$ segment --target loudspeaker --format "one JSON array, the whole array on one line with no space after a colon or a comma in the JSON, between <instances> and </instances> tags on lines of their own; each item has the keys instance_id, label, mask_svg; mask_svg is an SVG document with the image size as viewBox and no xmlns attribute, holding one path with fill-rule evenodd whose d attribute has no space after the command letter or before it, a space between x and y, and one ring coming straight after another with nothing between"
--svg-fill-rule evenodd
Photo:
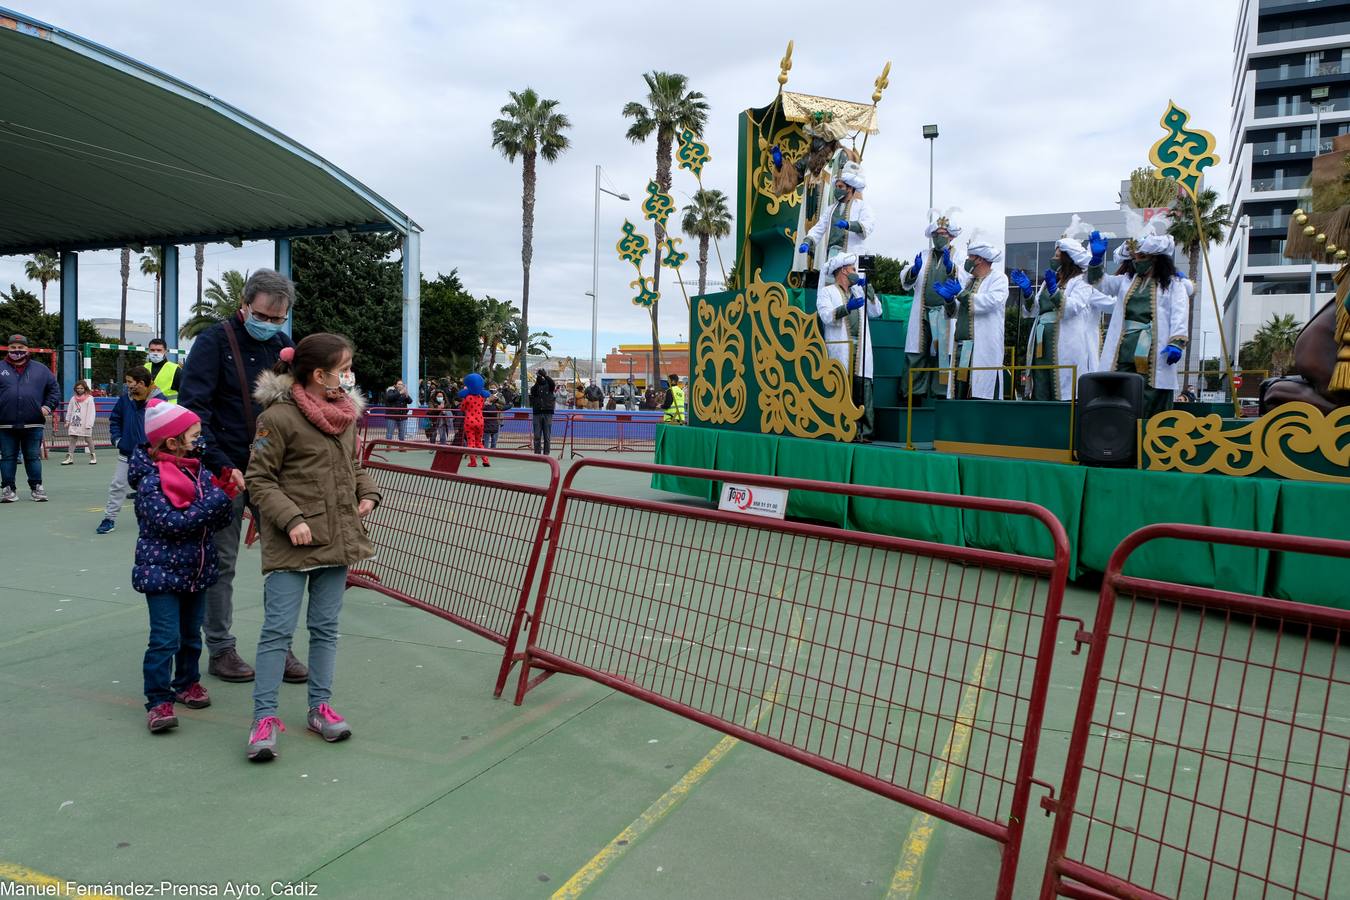
<instances>
[{"instance_id":1,"label":"loudspeaker","mask_svg":"<svg viewBox=\"0 0 1350 900\"><path fill-rule=\"evenodd\" d=\"M1131 466L1135 464L1137 444L1137 423L1142 414L1144 379L1137 373L1089 373L1079 377L1075 443L1080 463L1099 466Z\"/></svg>"}]
</instances>

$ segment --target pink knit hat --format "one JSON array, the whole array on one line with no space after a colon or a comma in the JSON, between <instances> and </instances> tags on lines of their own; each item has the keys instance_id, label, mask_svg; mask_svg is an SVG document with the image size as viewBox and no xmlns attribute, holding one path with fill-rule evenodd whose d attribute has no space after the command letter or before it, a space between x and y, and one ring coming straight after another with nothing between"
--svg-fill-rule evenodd
<instances>
[{"instance_id":1,"label":"pink knit hat","mask_svg":"<svg viewBox=\"0 0 1350 900\"><path fill-rule=\"evenodd\" d=\"M187 408L154 398L147 405L145 413L145 427L148 443L153 447L157 447L170 437L178 437L188 430L193 424L201 422L199 417Z\"/></svg>"}]
</instances>

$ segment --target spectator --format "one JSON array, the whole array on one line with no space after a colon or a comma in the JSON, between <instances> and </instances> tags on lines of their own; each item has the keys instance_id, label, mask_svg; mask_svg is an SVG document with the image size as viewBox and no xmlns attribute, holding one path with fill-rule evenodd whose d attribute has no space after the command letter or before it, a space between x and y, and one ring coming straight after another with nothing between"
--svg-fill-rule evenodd
<instances>
[{"instance_id":1,"label":"spectator","mask_svg":"<svg viewBox=\"0 0 1350 900\"><path fill-rule=\"evenodd\" d=\"M587 384L584 394L591 408L600 409L603 407L605 396L603 391L599 385L593 380Z\"/></svg>"},{"instance_id":2,"label":"spectator","mask_svg":"<svg viewBox=\"0 0 1350 900\"><path fill-rule=\"evenodd\" d=\"M542 367L536 371L536 379L529 392L532 415L533 450L535 454L549 455L551 451L551 436L552 420L556 406L556 385Z\"/></svg>"},{"instance_id":3,"label":"spectator","mask_svg":"<svg viewBox=\"0 0 1350 900\"><path fill-rule=\"evenodd\" d=\"M657 392L654 387L648 387L645 392L642 408L646 410L654 410L658 409L658 397Z\"/></svg>"},{"instance_id":4,"label":"spectator","mask_svg":"<svg viewBox=\"0 0 1350 900\"><path fill-rule=\"evenodd\" d=\"M351 737L351 727L330 705L340 613L349 565L371 558L375 552L362 520L375 509L381 497L360 459L357 432L362 406L353 391L352 347L343 336L321 333L305 337L296 348L283 350L276 372L260 377L255 395L261 406L247 484L258 509L264 576L264 621L259 638L253 719L247 753L249 760L266 761L276 756L277 733L285 730L278 713L278 693L305 591L308 586L307 622L312 669L308 677L307 727L331 743Z\"/></svg>"},{"instance_id":5,"label":"spectator","mask_svg":"<svg viewBox=\"0 0 1350 900\"><path fill-rule=\"evenodd\" d=\"M109 420L110 433L118 458L109 487L104 517L96 529L97 534L106 534L115 530L117 517L129 492L129 462L136 449L146 443L144 424L144 412L152 398L163 399L154 385L149 370L144 367L133 367L124 376L124 392L112 410Z\"/></svg>"},{"instance_id":6,"label":"spectator","mask_svg":"<svg viewBox=\"0 0 1350 900\"><path fill-rule=\"evenodd\" d=\"M81 380L76 383L73 396L67 404L66 417L69 443L67 455L60 465L72 465L74 461L74 452L79 444L83 444L89 455L89 464L94 466L97 462L92 438L96 415L96 406L87 382Z\"/></svg>"},{"instance_id":7,"label":"spectator","mask_svg":"<svg viewBox=\"0 0 1350 900\"><path fill-rule=\"evenodd\" d=\"M132 574L133 588L146 596L151 631L143 662L148 730L155 734L177 726L174 700L192 709L206 708L212 702L199 681L205 589L218 577L216 551L209 538L213 531L229 525L232 497L239 489L227 472L223 477L210 476L201 464L200 421L190 410L160 401L147 409L143 433L149 446L134 449L128 479L136 494L136 509L139 531Z\"/></svg>"},{"instance_id":8,"label":"spectator","mask_svg":"<svg viewBox=\"0 0 1350 900\"><path fill-rule=\"evenodd\" d=\"M434 443L438 442L444 444L448 442L450 424L449 419L449 412L446 405L446 395L441 389L437 388L431 399L427 415L427 423L426 432L428 441Z\"/></svg>"},{"instance_id":9,"label":"spectator","mask_svg":"<svg viewBox=\"0 0 1350 900\"><path fill-rule=\"evenodd\" d=\"M519 405L520 395L512 382L508 381L502 386L502 397L505 402L505 409L514 409Z\"/></svg>"},{"instance_id":10,"label":"spectator","mask_svg":"<svg viewBox=\"0 0 1350 900\"><path fill-rule=\"evenodd\" d=\"M294 344L282 330L295 296L292 280L268 268L254 271L245 284L240 312L197 336L183 372L179 403L200 416L206 447L202 458L208 469L218 475L232 467L231 479L242 488L255 432L256 409L251 395L255 379L278 361L281 350ZM206 591L204 637L209 656L208 673L225 681L246 682L254 679L254 670L238 655L235 636L231 632L233 579L239 548L246 497L242 492L233 499L231 522L214 535L221 577ZM285 680L303 684L308 678L308 669L292 656L287 657Z\"/></svg>"},{"instance_id":11,"label":"spectator","mask_svg":"<svg viewBox=\"0 0 1350 900\"><path fill-rule=\"evenodd\" d=\"M503 411L509 407L501 391L493 384L489 398L485 405L484 416L484 447L492 449L497 449Z\"/></svg>"},{"instance_id":12,"label":"spectator","mask_svg":"<svg viewBox=\"0 0 1350 900\"><path fill-rule=\"evenodd\" d=\"M161 338L156 338L151 340L147 346L147 367L151 374L152 382L164 399L171 403L176 403L181 386L181 365L167 361L167 343Z\"/></svg>"},{"instance_id":13,"label":"spectator","mask_svg":"<svg viewBox=\"0 0 1350 900\"><path fill-rule=\"evenodd\" d=\"M49 499L43 487L41 456L45 421L61 398L54 374L45 366L30 359L28 339L20 333L9 337L7 356L0 363L0 503L11 503L17 501L16 482L18 456L22 453L32 501L44 502Z\"/></svg>"},{"instance_id":14,"label":"spectator","mask_svg":"<svg viewBox=\"0 0 1350 900\"><path fill-rule=\"evenodd\" d=\"M383 400L383 406L385 407L386 439L391 440L395 438L395 430L399 440L406 440L406 424L407 408L413 401L407 392L403 381L400 378L396 383L386 389Z\"/></svg>"},{"instance_id":15,"label":"spectator","mask_svg":"<svg viewBox=\"0 0 1350 900\"><path fill-rule=\"evenodd\" d=\"M637 392L632 378L629 378L618 390L618 399L629 412L633 411L637 405Z\"/></svg>"},{"instance_id":16,"label":"spectator","mask_svg":"<svg viewBox=\"0 0 1350 900\"><path fill-rule=\"evenodd\" d=\"M664 424L685 424L685 396L684 389L680 386L678 375L672 374L667 377L669 386L662 403L664 414L662 420Z\"/></svg>"}]
</instances>

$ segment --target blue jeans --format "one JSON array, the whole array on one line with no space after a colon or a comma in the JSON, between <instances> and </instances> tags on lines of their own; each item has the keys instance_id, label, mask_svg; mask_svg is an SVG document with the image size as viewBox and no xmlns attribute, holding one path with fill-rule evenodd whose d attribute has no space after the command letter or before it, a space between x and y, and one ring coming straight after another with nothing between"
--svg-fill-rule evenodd
<instances>
[{"instance_id":1,"label":"blue jeans","mask_svg":"<svg viewBox=\"0 0 1350 900\"><path fill-rule=\"evenodd\" d=\"M257 650L254 696L254 721L277 713L278 691L283 679L286 658L298 620L306 585L310 588L306 623L310 634L309 651L308 709L330 700L335 663L339 616L346 584L347 566L317 568L306 572L274 571L266 575L264 587L264 620Z\"/></svg>"},{"instance_id":2,"label":"blue jeans","mask_svg":"<svg viewBox=\"0 0 1350 900\"><path fill-rule=\"evenodd\" d=\"M33 428L0 428L0 486L15 488L18 456L22 453L29 487L34 488L42 483L41 449L44 429L40 427Z\"/></svg>"},{"instance_id":3,"label":"blue jeans","mask_svg":"<svg viewBox=\"0 0 1350 900\"><path fill-rule=\"evenodd\" d=\"M397 439L402 440L406 439L406 428L405 426L406 418L402 417L396 417L386 414L385 424L386 426L386 439L389 440Z\"/></svg>"},{"instance_id":4,"label":"blue jeans","mask_svg":"<svg viewBox=\"0 0 1350 900\"><path fill-rule=\"evenodd\" d=\"M150 633L143 664L144 686L147 710L162 703L173 701L176 693L184 691L201 679L199 665L202 648L202 625L204 610L204 592L188 593L149 593L145 595L149 613Z\"/></svg>"}]
</instances>

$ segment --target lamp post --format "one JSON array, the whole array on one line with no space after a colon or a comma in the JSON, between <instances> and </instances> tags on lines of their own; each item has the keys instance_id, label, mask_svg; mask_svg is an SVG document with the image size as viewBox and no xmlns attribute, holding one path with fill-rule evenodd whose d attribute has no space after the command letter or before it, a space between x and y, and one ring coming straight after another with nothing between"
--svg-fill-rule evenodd
<instances>
[{"instance_id":1,"label":"lamp post","mask_svg":"<svg viewBox=\"0 0 1350 900\"><path fill-rule=\"evenodd\" d=\"M933 209L933 187L934 147L935 141L939 134L938 127L936 124L922 125L922 136L930 143L930 158L929 209Z\"/></svg>"},{"instance_id":2,"label":"lamp post","mask_svg":"<svg viewBox=\"0 0 1350 900\"><path fill-rule=\"evenodd\" d=\"M629 201L629 196L625 193L616 193L602 187L600 183L601 173L601 166L597 164L595 170L593 265L593 285L590 294L592 301L591 367L592 380L595 376L597 351L596 347L598 324L598 246L599 208L600 194L603 192L623 201Z\"/></svg>"},{"instance_id":3,"label":"lamp post","mask_svg":"<svg viewBox=\"0 0 1350 900\"><path fill-rule=\"evenodd\" d=\"M1321 153L1320 117L1323 105L1320 101L1329 97L1329 86L1313 87L1310 92L1310 97L1315 114L1315 124L1313 140L1313 152L1314 158ZM1317 287L1318 265L1316 248L1311 256L1309 292L1309 306L1308 321L1311 322L1317 312Z\"/></svg>"},{"instance_id":4,"label":"lamp post","mask_svg":"<svg viewBox=\"0 0 1350 900\"><path fill-rule=\"evenodd\" d=\"M1238 280L1238 291L1234 300L1234 325L1232 333L1232 371L1239 372L1240 340L1240 321L1242 294L1245 289L1245 273L1249 243L1250 216L1245 214L1238 219L1238 225L1241 230L1239 253Z\"/></svg>"}]
</instances>

